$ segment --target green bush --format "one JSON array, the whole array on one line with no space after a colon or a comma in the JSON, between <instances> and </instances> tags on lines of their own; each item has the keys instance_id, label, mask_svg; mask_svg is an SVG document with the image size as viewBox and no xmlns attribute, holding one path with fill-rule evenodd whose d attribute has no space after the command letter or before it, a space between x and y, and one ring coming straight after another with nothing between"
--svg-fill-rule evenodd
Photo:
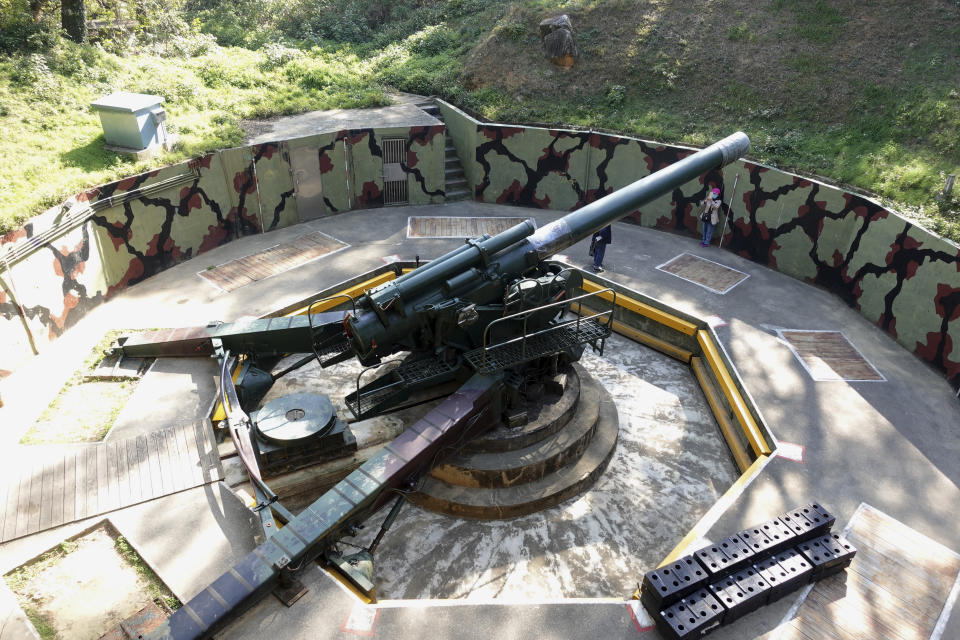
<instances>
[{"instance_id":1,"label":"green bush","mask_svg":"<svg viewBox=\"0 0 960 640\"><path fill-rule=\"evenodd\" d=\"M429 27L409 38L409 52L424 56L435 56L450 51L457 50L459 46L459 39L455 33L442 25Z\"/></svg>"},{"instance_id":2,"label":"green bush","mask_svg":"<svg viewBox=\"0 0 960 640\"><path fill-rule=\"evenodd\" d=\"M334 74L330 68L311 59L301 58L288 63L284 68L284 74L288 80L297 84L305 90L317 90L324 89L333 83L335 78Z\"/></svg>"},{"instance_id":3,"label":"green bush","mask_svg":"<svg viewBox=\"0 0 960 640\"><path fill-rule=\"evenodd\" d=\"M265 59L259 65L262 70L267 70L279 67L299 58L304 54L298 49L293 48L274 42L270 42L261 49Z\"/></svg>"},{"instance_id":4,"label":"green bush","mask_svg":"<svg viewBox=\"0 0 960 640\"><path fill-rule=\"evenodd\" d=\"M12 7L6 11L0 12L0 54L7 55L42 52L47 51L56 45L60 39L60 28L52 18L44 17L35 23L30 17L28 8L18 9Z\"/></svg>"}]
</instances>

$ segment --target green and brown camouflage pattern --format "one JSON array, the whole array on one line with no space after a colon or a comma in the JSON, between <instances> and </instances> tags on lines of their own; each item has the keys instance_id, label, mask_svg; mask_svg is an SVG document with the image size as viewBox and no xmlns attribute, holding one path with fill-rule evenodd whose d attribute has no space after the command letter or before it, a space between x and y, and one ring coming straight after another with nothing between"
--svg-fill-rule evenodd
<instances>
[{"instance_id":1,"label":"green and brown camouflage pattern","mask_svg":"<svg viewBox=\"0 0 960 640\"><path fill-rule=\"evenodd\" d=\"M755 163L738 161L721 170L717 169L628 215L624 221L699 238L698 204L714 186L724 191L723 214L728 212L727 200L734 195L733 209L723 240L723 247L752 260L831 291L924 360L943 372L954 389L960 387L960 249L954 244L919 227L868 198ZM575 210L696 151L605 133L482 123L443 102L439 103L477 201L559 210ZM736 195L730 193L735 177L739 176Z\"/></svg>"},{"instance_id":2,"label":"green and brown camouflage pattern","mask_svg":"<svg viewBox=\"0 0 960 640\"><path fill-rule=\"evenodd\" d=\"M60 225L68 215L95 203L96 210L86 222L60 235L7 267L0 260L0 339L5 347L0 354L0 378L33 353L33 346L42 347L78 321L88 311L128 287L185 260L246 235L264 233L299 222L288 145L310 146L317 150L325 201L329 213L382 206L382 138L405 137L409 201L413 204L441 203L444 198L444 126L427 126L350 130L213 152L195 159L92 188L36 217L21 228L0 238L0 255ZM177 185L115 204L107 200L181 176Z\"/></svg>"}]
</instances>

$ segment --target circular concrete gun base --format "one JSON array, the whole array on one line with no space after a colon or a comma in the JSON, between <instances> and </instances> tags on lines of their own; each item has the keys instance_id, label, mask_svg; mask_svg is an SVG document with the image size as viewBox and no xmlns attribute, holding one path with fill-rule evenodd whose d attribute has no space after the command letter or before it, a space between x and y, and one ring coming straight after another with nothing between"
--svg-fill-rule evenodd
<instances>
[{"instance_id":1,"label":"circular concrete gun base","mask_svg":"<svg viewBox=\"0 0 960 640\"><path fill-rule=\"evenodd\" d=\"M617 411L611 395L592 377L577 365L576 372L578 384L567 384L564 395L576 393L573 412L558 430L527 446L503 453L464 453L434 470L417 493L410 496L411 502L430 510L454 516L482 519L500 519L517 517L552 507L589 489L605 469L615 449L619 430ZM550 421L557 419L553 411L543 411L544 419Z\"/></svg>"}]
</instances>

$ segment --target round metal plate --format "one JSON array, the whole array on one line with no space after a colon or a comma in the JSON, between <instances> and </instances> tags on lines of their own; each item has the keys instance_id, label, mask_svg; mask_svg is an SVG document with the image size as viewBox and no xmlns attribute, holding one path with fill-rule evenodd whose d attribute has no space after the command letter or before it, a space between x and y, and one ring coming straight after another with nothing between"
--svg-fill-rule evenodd
<instances>
[{"instance_id":1,"label":"round metal plate","mask_svg":"<svg viewBox=\"0 0 960 640\"><path fill-rule=\"evenodd\" d=\"M256 427L258 432L264 439L279 445L290 445L304 443L319 434L336 420L336 411L327 396L318 394L300 393L281 397L270 402L257 413Z\"/></svg>"}]
</instances>

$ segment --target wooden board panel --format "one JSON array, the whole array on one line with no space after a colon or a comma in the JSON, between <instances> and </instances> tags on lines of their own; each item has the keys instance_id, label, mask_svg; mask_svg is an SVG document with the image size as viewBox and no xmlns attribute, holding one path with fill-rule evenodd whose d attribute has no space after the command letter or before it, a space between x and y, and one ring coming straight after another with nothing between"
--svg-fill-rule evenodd
<instances>
[{"instance_id":1,"label":"wooden board panel","mask_svg":"<svg viewBox=\"0 0 960 640\"><path fill-rule=\"evenodd\" d=\"M776 640L885 640L928 640L934 631L954 586L960 577L960 556L903 524L868 506L862 505L850 523L848 538L858 550L851 566L843 573L821 580L815 584L793 618L783 626Z\"/></svg>"},{"instance_id":2,"label":"wooden board panel","mask_svg":"<svg viewBox=\"0 0 960 640\"><path fill-rule=\"evenodd\" d=\"M744 273L715 262L688 253L683 253L656 268L698 285L718 294L725 294L749 276Z\"/></svg>"},{"instance_id":3,"label":"wooden board panel","mask_svg":"<svg viewBox=\"0 0 960 640\"><path fill-rule=\"evenodd\" d=\"M413 216L408 219L407 238L475 238L485 234L493 236L518 224L530 218L516 217L462 217L440 216Z\"/></svg>"},{"instance_id":4,"label":"wooden board panel","mask_svg":"<svg viewBox=\"0 0 960 640\"><path fill-rule=\"evenodd\" d=\"M196 486L219 480L223 477L212 428L202 420L121 441L81 447L38 459L19 468L10 468L0 492L0 543Z\"/></svg>"},{"instance_id":5,"label":"wooden board panel","mask_svg":"<svg viewBox=\"0 0 960 640\"><path fill-rule=\"evenodd\" d=\"M881 381L886 380L839 331L821 331L781 330L781 335L810 374L813 379L819 381L841 380L850 381Z\"/></svg>"},{"instance_id":6,"label":"wooden board panel","mask_svg":"<svg viewBox=\"0 0 960 640\"><path fill-rule=\"evenodd\" d=\"M290 270L338 250L349 246L344 243L321 232L315 232L295 239L288 243L274 246L260 252L231 261L199 273L200 276L221 290L230 291L246 285Z\"/></svg>"}]
</instances>

